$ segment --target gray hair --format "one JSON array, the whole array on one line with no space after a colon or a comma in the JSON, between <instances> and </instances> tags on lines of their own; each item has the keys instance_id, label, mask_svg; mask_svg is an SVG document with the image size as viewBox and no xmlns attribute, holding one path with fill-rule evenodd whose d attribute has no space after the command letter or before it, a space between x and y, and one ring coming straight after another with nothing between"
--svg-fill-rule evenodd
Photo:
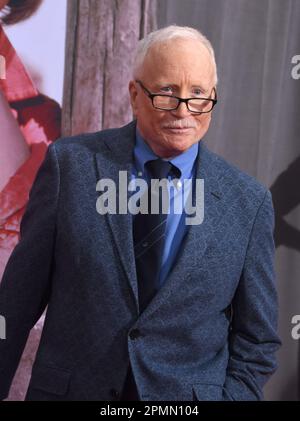
<instances>
[{"instance_id":1,"label":"gray hair","mask_svg":"<svg viewBox=\"0 0 300 421\"><path fill-rule=\"evenodd\" d=\"M146 55L154 44L167 42L172 39L191 39L196 40L202 43L207 49L211 57L214 69L215 79L215 86L217 83L217 69L215 57L214 50L209 40L199 31L193 28L189 27L185 27L174 25L166 27L150 33L144 38L139 41L137 49L134 60L133 69L133 74L134 78L138 78L138 73L143 65Z\"/></svg>"}]
</instances>

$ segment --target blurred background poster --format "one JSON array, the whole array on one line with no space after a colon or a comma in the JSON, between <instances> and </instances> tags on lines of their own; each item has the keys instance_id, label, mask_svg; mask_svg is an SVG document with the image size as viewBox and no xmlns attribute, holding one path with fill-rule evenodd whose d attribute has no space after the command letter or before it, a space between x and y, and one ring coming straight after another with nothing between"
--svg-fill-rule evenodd
<instances>
[{"instance_id":1,"label":"blurred background poster","mask_svg":"<svg viewBox=\"0 0 300 421\"><path fill-rule=\"evenodd\" d=\"M41 1L37 0L21 1L6 1L0 0L2 22L0 24L0 54L4 66L0 80L0 242L0 280L8 259L19 239L20 222L28 200L28 195L37 171L44 158L48 145L61 135L61 110L63 87L66 18L66 1L62 0ZM30 375L32 364L43 322L43 317L32 331L10 394L10 400L20 400L24 398Z\"/></svg>"}]
</instances>

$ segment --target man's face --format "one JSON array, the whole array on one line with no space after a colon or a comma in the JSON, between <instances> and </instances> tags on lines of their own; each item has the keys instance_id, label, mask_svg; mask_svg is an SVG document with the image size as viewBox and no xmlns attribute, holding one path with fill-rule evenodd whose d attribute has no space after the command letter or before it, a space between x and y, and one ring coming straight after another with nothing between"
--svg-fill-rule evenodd
<instances>
[{"instance_id":1,"label":"man's face","mask_svg":"<svg viewBox=\"0 0 300 421\"><path fill-rule=\"evenodd\" d=\"M177 39L154 45L147 54L142 67L137 77L150 92L172 95L183 98L195 97L214 98L214 69L209 52L199 41L186 39ZM132 80L129 85L132 108L137 121L137 126L142 136L156 154L161 157L168 157L175 156L183 152L199 141L205 134L209 127L212 113L196 114L189 112L185 103L181 103L177 110L169 111L163 111L154 108L150 99L145 93L140 85Z\"/></svg>"}]
</instances>

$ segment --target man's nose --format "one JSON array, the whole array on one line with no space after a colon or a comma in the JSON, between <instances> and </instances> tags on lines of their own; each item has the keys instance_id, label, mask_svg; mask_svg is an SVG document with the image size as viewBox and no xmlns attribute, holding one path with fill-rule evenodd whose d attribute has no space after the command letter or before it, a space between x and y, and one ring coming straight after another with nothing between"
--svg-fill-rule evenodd
<instances>
[{"instance_id":1,"label":"man's nose","mask_svg":"<svg viewBox=\"0 0 300 421\"><path fill-rule=\"evenodd\" d=\"M191 114L187 107L187 104L183 102L181 102L178 107L177 109L172 111L173 114L179 117L186 117L190 115Z\"/></svg>"}]
</instances>

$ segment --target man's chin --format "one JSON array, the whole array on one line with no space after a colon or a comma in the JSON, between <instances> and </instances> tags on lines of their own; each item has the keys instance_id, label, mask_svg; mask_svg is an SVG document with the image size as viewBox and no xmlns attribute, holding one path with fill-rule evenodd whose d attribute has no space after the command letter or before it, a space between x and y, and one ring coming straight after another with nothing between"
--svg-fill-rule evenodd
<instances>
[{"instance_id":1,"label":"man's chin","mask_svg":"<svg viewBox=\"0 0 300 421\"><path fill-rule=\"evenodd\" d=\"M168 146L164 148L161 148L155 152L162 158L168 158L177 156L183 153L193 145L190 143L177 145L179 144L168 144Z\"/></svg>"},{"instance_id":2,"label":"man's chin","mask_svg":"<svg viewBox=\"0 0 300 421\"><path fill-rule=\"evenodd\" d=\"M193 144L198 142L198 139L195 139L195 134L191 135L183 135L182 133L176 134L177 133L168 134L160 132L154 141L146 141L154 152L158 155L165 158L178 155L184 152L192 146Z\"/></svg>"},{"instance_id":3,"label":"man's chin","mask_svg":"<svg viewBox=\"0 0 300 421\"><path fill-rule=\"evenodd\" d=\"M189 136L182 136L182 134L177 134L179 135L174 134L170 139L169 143L168 144L170 148L173 152L173 154L177 154L182 153L188 149L195 143L198 141L193 138Z\"/></svg>"}]
</instances>

